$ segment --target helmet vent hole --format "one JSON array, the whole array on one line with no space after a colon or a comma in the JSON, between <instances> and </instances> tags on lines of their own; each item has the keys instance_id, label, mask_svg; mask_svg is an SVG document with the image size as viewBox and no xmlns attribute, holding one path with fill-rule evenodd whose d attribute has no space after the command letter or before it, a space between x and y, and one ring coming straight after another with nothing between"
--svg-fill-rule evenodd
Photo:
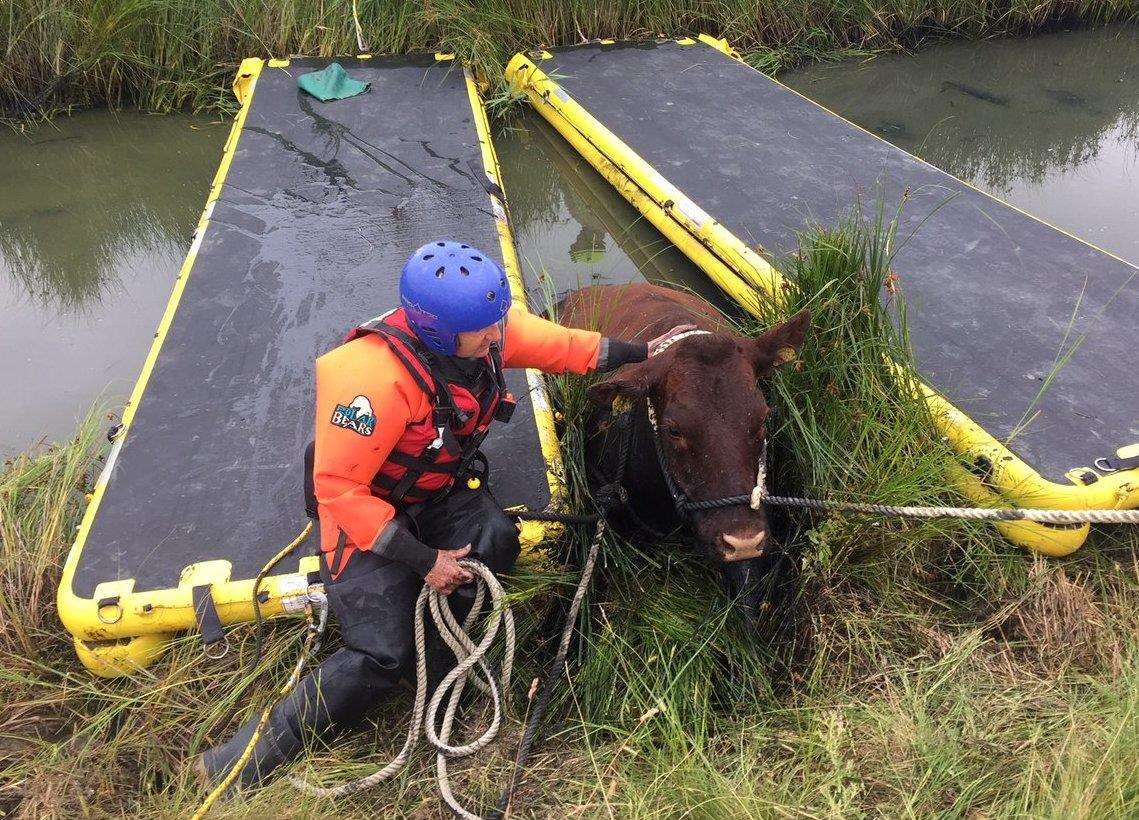
<instances>
[{"instance_id":1,"label":"helmet vent hole","mask_svg":"<svg viewBox=\"0 0 1139 820\"><path fill-rule=\"evenodd\" d=\"M488 302L492 302L496 300L496 293L493 291L487 291L486 297Z\"/></svg>"},{"instance_id":2,"label":"helmet vent hole","mask_svg":"<svg viewBox=\"0 0 1139 820\"><path fill-rule=\"evenodd\" d=\"M442 278L445 274L446 270L444 266L440 266L435 272L436 278Z\"/></svg>"},{"instance_id":3,"label":"helmet vent hole","mask_svg":"<svg viewBox=\"0 0 1139 820\"><path fill-rule=\"evenodd\" d=\"M434 254L425 254L423 258L425 260L429 260L433 258L434 258Z\"/></svg>"},{"instance_id":4,"label":"helmet vent hole","mask_svg":"<svg viewBox=\"0 0 1139 820\"><path fill-rule=\"evenodd\" d=\"M501 278L503 279L500 279L500 287L505 288L507 287L507 282L505 278Z\"/></svg>"},{"instance_id":5,"label":"helmet vent hole","mask_svg":"<svg viewBox=\"0 0 1139 820\"><path fill-rule=\"evenodd\" d=\"M445 242L439 241L435 244L439 247L445 247Z\"/></svg>"},{"instance_id":6,"label":"helmet vent hole","mask_svg":"<svg viewBox=\"0 0 1139 820\"><path fill-rule=\"evenodd\" d=\"M464 276L468 276L470 275L470 271L464 266L460 266L459 270L462 275Z\"/></svg>"},{"instance_id":7,"label":"helmet vent hole","mask_svg":"<svg viewBox=\"0 0 1139 820\"><path fill-rule=\"evenodd\" d=\"M470 246L465 244L461 244L460 247L462 249L466 250L470 248Z\"/></svg>"},{"instance_id":8,"label":"helmet vent hole","mask_svg":"<svg viewBox=\"0 0 1139 820\"><path fill-rule=\"evenodd\" d=\"M482 262L483 260L482 256L472 255L471 258L474 261L478 262Z\"/></svg>"}]
</instances>

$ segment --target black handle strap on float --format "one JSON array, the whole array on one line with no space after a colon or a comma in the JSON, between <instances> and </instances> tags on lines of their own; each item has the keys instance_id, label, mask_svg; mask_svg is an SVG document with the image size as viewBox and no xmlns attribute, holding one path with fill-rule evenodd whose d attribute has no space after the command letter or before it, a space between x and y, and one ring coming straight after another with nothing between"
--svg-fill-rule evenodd
<instances>
[{"instance_id":1,"label":"black handle strap on float","mask_svg":"<svg viewBox=\"0 0 1139 820\"><path fill-rule=\"evenodd\" d=\"M224 629L213 598L211 584L205 584L192 587L192 593L197 626L203 642L203 654L212 659L219 659L227 653L229 648ZM213 648L222 643L221 650L216 652Z\"/></svg>"},{"instance_id":2,"label":"black handle strap on float","mask_svg":"<svg viewBox=\"0 0 1139 820\"><path fill-rule=\"evenodd\" d=\"M505 196L501 186L491 180L485 172L481 164L481 160L469 159L467 165L473 178L489 195L493 197L501 203L505 202Z\"/></svg>"},{"instance_id":3,"label":"black handle strap on float","mask_svg":"<svg viewBox=\"0 0 1139 820\"><path fill-rule=\"evenodd\" d=\"M1139 447L1135 447L1135 452L1126 456L1121 454L1125 451L1121 450L1119 455L1095 459L1094 463L1096 468L1102 472L1109 473L1124 471L1139 468ZM1127 450L1133 449L1131 448L1124 448Z\"/></svg>"}]
</instances>

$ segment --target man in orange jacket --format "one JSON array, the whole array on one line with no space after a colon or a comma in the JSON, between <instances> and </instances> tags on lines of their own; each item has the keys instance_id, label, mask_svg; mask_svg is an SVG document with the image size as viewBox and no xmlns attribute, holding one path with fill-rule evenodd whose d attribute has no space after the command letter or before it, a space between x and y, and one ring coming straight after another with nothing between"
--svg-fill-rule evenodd
<instances>
[{"instance_id":1,"label":"man in orange jacket","mask_svg":"<svg viewBox=\"0 0 1139 820\"><path fill-rule=\"evenodd\" d=\"M461 591L451 605L461 619L473 601L461 587L474 579L457 561L469 554L499 574L511 568L519 553L518 530L483 487L468 486L466 479L491 422L508 420L515 402L504 387L503 368L535 368L549 373L602 371L645 359L652 344L607 339L594 332L566 328L512 307L506 274L490 256L466 244L441 240L420 247L405 264L400 281L400 308L353 329L344 344L318 359L316 366L316 424L311 483L320 524L321 572L332 614L338 619L344 644L298 685L291 695L276 706L238 782L257 786L275 767L294 758L308 740L352 726L414 667L412 612L423 582L446 595ZM212 781L227 772L245 750L258 721L252 720L229 741L204 753L197 764L200 774Z\"/></svg>"}]
</instances>

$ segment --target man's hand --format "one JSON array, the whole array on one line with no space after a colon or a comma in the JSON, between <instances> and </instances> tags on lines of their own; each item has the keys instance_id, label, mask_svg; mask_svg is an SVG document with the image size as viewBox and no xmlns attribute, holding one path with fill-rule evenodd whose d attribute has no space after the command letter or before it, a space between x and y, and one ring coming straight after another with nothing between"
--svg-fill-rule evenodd
<instances>
[{"instance_id":1,"label":"man's hand","mask_svg":"<svg viewBox=\"0 0 1139 820\"><path fill-rule=\"evenodd\" d=\"M698 329L696 324L682 324L672 328L663 334L653 339L648 342L648 356L656 355L655 354L660 344L669 339L679 334Z\"/></svg>"},{"instance_id":2,"label":"man's hand","mask_svg":"<svg viewBox=\"0 0 1139 820\"><path fill-rule=\"evenodd\" d=\"M442 594L449 596L459 587L474 580L473 573L458 564L458 560L467 556L471 550L471 543L462 548L455 550L437 550L437 557L434 565L425 578L426 583Z\"/></svg>"}]
</instances>

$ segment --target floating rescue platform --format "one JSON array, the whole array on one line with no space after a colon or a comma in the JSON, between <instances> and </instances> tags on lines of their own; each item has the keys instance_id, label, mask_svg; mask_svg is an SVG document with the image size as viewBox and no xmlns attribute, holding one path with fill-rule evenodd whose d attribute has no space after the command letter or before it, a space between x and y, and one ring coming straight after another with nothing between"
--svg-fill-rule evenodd
<instances>
[{"instance_id":1,"label":"floating rescue platform","mask_svg":"<svg viewBox=\"0 0 1139 820\"><path fill-rule=\"evenodd\" d=\"M976 500L1071 509L1139 506L1139 367L1134 367L1139 309L1139 272L1134 266L968 185L878 138L746 65L725 41L705 38L619 44L610 42L515 55L506 76L581 155L738 303L755 311L762 294L776 293L782 281L770 262L796 250L796 234L810 222L832 223L859 200L882 194L889 213L906 197L898 236L909 237L894 261L909 307L909 329L926 398L964 463L963 486ZM1089 529L1018 522L998 525L1010 540L1049 554L1067 554L1082 545Z\"/></svg>"},{"instance_id":2,"label":"floating rescue platform","mask_svg":"<svg viewBox=\"0 0 1139 820\"><path fill-rule=\"evenodd\" d=\"M326 67L328 60L244 61L234 87L241 105L200 222L65 567L58 596L59 612L84 663L98 675L120 675L144 666L160 653L175 633L197 628L216 641L224 624L253 619L253 581L267 560L293 539L306 522L303 499L303 451L312 437L313 363L355 325L398 304L398 276L410 251L439 236L452 236L501 254L519 303L523 292L483 105L472 77L448 55L339 60L353 77L372 82L369 93L324 105L297 90L297 74ZM540 377L513 371L506 378L520 405L511 424L498 426L483 446L491 461L511 466L494 474L493 490L503 504L545 509L556 489L556 440ZM319 569L312 540L262 583L262 610L266 617L303 609L311 573ZM522 541L532 544L542 536L541 528L526 526Z\"/></svg>"}]
</instances>

